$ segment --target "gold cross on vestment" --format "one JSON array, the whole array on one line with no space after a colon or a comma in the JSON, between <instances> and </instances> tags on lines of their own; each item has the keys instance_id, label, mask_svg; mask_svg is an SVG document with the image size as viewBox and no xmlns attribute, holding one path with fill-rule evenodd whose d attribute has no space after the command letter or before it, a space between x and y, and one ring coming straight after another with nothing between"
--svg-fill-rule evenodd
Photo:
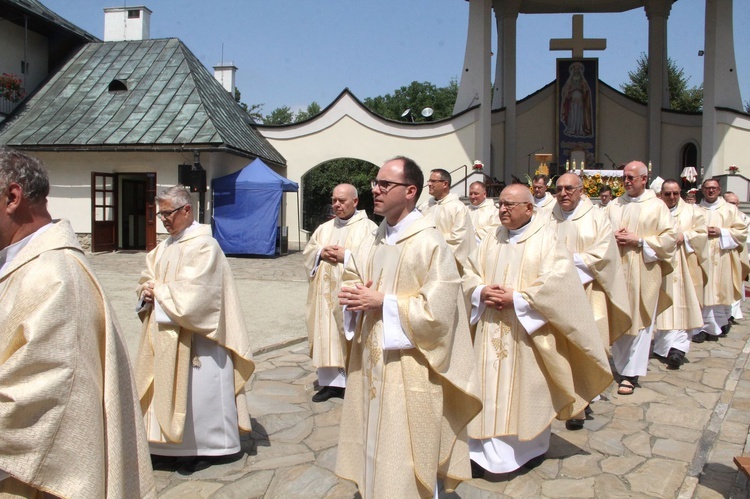
<instances>
[{"instance_id":1,"label":"gold cross on vestment","mask_svg":"<svg viewBox=\"0 0 750 499\"><path fill-rule=\"evenodd\" d=\"M584 50L606 50L606 39L584 38L583 31L583 15L577 14L572 17L572 38L562 39L550 39L550 50L572 50L572 58L577 59L583 58L584 54Z\"/></svg>"}]
</instances>

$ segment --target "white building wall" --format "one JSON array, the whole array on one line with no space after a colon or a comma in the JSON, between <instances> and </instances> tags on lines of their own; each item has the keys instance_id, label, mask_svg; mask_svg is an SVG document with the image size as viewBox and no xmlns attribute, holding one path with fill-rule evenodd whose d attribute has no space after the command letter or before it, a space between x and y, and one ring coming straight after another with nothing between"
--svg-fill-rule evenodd
<instances>
[{"instance_id":1,"label":"white building wall","mask_svg":"<svg viewBox=\"0 0 750 499\"><path fill-rule=\"evenodd\" d=\"M24 58L24 28L6 20L0 19L0 60L0 73L7 73L22 77L22 69L21 62ZM49 61L48 48L48 39L29 29L26 33L26 59L29 71L26 77L26 92L30 93L47 77Z\"/></svg>"}]
</instances>

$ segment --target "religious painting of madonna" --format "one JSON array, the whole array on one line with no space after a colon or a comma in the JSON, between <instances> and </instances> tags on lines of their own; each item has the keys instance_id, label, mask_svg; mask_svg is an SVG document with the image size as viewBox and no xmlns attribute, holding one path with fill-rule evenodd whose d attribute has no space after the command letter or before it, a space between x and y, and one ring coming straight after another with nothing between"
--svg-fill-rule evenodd
<instances>
[{"instance_id":1,"label":"religious painting of madonna","mask_svg":"<svg viewBox=\"0 0 750 499\"><path fill-rule=\"evenodd\" d=\"M557 78L556 82L557 108L558 162L562 164L571 159L571 152L576 151L582 152L586 159L586 165L593 165L596 161L597 118L598 100L598 59L557 59Z\"/></svg>"}]
</instances>

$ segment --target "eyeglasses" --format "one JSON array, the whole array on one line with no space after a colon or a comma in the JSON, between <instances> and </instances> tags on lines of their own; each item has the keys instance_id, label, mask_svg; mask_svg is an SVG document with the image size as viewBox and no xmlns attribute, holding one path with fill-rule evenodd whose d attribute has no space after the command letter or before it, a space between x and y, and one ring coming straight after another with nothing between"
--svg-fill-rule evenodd
<instances>
[{"instance_id":1,"label":"eyeglasses","mask_svg":"<svg viewBox=\"0 0 750 499\"><path fill-rule=\"evenodd\" d=\"M408 186L414 184L396 182L384 180L374 179L370 181L371 189L378 187L383 194L387 194L389 190L393 187L398 186Z\"/></svg>"},{"instance_id":2,"label":"eyeglasses","mask_svg":"<svg viewBox=\"0 0 750 499\"><path fill-rule=\"evenodd\" d=\"M712 191L721 189L719 188L721 187L706 186L705 187L704 185L703 190L708 191Z\"/></svg>"},{"instance_id":3,"label":"eyeglasses","mask_svg":"<svg viewBox=\"0 0 750 499\"><path fill-rule=\"evenodd\" d=\"M679 197L681 193L677 192L666 192L662 191L661 195L664 197Z\"/></svg>"},{"instance_id":4,"label":"eyeglasses","mask_svg":"<svg viewBox=\"0 0 750 499\"><path fill-rule=\"evenodd\" d=\"M495 202L495 207L499 209L504 208L509 211L513 209L516 206L522 204L528 204L530 203L522 202L517 202L497 201L499 202Z\"/></svg>"},{"instance_id":5,"label":"eyeglasses","mask_svg":"<svg viewBox=\"0 0 750 499\"><path fill-rule=\"evenodd\" d=\"M157 217L163 220L164 220L171 216L176 212L188 205L183 205L179 207L172 210L165 211L161 211L157 213L156 214Z\"/></svg>"},{"instance_id":6,"label":"eyeglasses","mask_svg":"<svg viewBox=\"0 0 750 499\"><path fill-rule=\"evenodd\" d=\"M637 178L645 177L645 175L635 175L637 176L629 175L624 175L624 177L623 177L625 181L629 181L631 182L635 180Z\"/></svg>"},{"instance_id":7,"label":"eyeglasses","mask_svg":"<svg viewBox=\"0 0 750 499\"><path fill-rule=\"evenodd\" d=\"M555 190L555 192L559 194L560 193L564 191L567 193L571 193L576 191L577 190L582 188L582 186L557 186Z\"/></svg>"},{"instance_id":8,"label":"eyeglasses","mask_svg":"<svg viewBox=\"0 0 750 499\"><path fill-rule=\"evenodd\" d=\"M445 182L447 183L449 181L440 179L435 180L429 179L427 182L427 184L432 184L441 182Z\"/></svg>"}]
</instances>

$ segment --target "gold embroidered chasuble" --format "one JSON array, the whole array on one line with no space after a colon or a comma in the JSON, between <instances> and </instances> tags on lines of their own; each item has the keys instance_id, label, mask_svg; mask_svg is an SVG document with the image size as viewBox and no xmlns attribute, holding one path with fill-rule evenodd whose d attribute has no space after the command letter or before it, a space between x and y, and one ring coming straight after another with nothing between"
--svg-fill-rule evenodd
<instances>
[{"instance_id":1,"label":"gold embroidered chasuble","mask_svg":"<svg viewBox=\"0 0 750 499\"><path fill-rule=\"evenodd\" d=\"M438 201L433 198L419 207L423 215L432 214L436 227L450 247L459 265L459 273L466 264L469 255L476 247L476 240L474 234L474 230L468 209L455 193L450 193Z\"/></svg>"},{"instance_id":2,"label":"gold embroidered chasuble","mask_svg":"<svg viewBox=\"0 0 750 499\"><path fill-rule=\"evenodd\" d=\"M719 197L716 202L718 206L714 209L709 209L704 199L699 205L704 211L707 226L712 226L728 229L730 236L739 246L733 249L721 249L719 237L708 238L707 253L708 258L706 283L704 288L703 301L704 306L729 306L743 296L744 290L743 282L748 273L747 258L743 255L746 251L747 231L736 207Z\"/></svg>"},{"instance_id":3,"label":"gold embroidered chasuble","mask_svg":"<svg viewBox=\"0 0 750 499\"><path fill-rule=\"evenodd\" d=\"M471 206L468 207L471 220L476 238L481 241L487 234L494 231L501 223L499 217L499 213L498 209L495 205L493 200L489 199L485 199L481 204L475 207Z\"/></svg>"},{"instance_id":4,"label":"gold embroidered chasuble","mask_svg":"<svg viewBox=\"0 0 750 499\"><path fill-rule=\"evenodd\" d=\"M431 216L419 218L403 231L395 245L385 244L386 222L382 223L375 234L364 241L348 263L344 283L373 281L376 289L397 296L399 319L406 335L415 347L401 350L383 350L383 318L381 310L364 312L358 323L351 349L346 394L341 422L336 473L342 477L356 482L363 498L386 497L432 497L438 476L445 478L445 490L451 490L461 481L471 478L466 431L466 425L480 410L480 403L471 384L472 362L471 341L465 303L453 254L436 228Z\"/></svg>"},{"instance_id":5,"label":"gold embroidered chasuble","mask_svg":"<svg viewBox=\"0 0 750 499\"><path fill-rule=\"evenodd\" d=\"M675 224L675 232L682 235L692 249L693 253L688 253L686 244L678 245L671 262L674 270L671 274L664 277L663 287L672 299L673 304L657 317L656 330L688 330L701 327L704 323L701 311L701 307L706 258L707 238L707 227L705 221L704 210L695 205L687 204L680 198L675 208L671 213Z\"/></svg>"},{"instance_id":6,"label":"gold embroidered chasuble","mask_svg":"<svg viewBox=\"0 0 750 499\"><path fill-rule=\"evenodd\" d=\"M605 348L629 330L631 325L629 299L619 252L612 228L606 213L598 208L586 197L582 197L574 214L565 220L561 207L556 203L552 211L552 220L556 221L558 238L563 241L569 253L578 253L595 279L584 285Z\"/></svg>"},{"instance_id":7,"label":"gold embroidered chasuble","mask_svg":"<svg viewBox=\"0 0 750 499\"><path fill-rule=\"evenodd\" d=\"M138 288L150 280L155 283L154 296L164 310L178 325L157 323L152 306L140 313L143 326L136 368L136 380L143 413L153 410L162 432L163 443L182 441L187 407L189 370L192 364L191 353L192 334L200 334L227 349L231 355L234 369L234 390L240 431L251 431L244 388L255 368L248 333L230 266L216 240L212 237L210 225L200 225L170 245L165 240L146 256L147 268L142 272Z\"/></svg>"},{"instance_id":8,"label":"gold embroidered chasuble","mask_svg":"<svg viewBox=\"0 0 750 499\"><path fill-rule=\"evenodd\" d=\"M20 497L31 497L35 488L63 498L131 498L156 496L147 442L125 343L113 310L85 257L69 222L60 220L26 244L0 275L0 441L0 468L12 476L0 483L0 496L12 489Z\"/></svg>"},{"instance_id":9,"label":"gold embroidered chasuble","mask_svg":"<svg viewBox=\"0 0 750 499\"><path fill-rule=\"evenodd\" d=\"M672 305L672 299L662 287L662 278L672 272L671 260L676 249L675 234L672 216L663 201L657 198L652 190L646 189L642 195L636 199L624 194L609 203L607 209L612 228L616 232L623 227L634 233L646 243L656 253L657 261L646 262L644 258L644 247L618 246L620 253L629 297L632 325L628 334L637 335L640 330L649 327L655 319L654 308L656 304L656 316Z\"/></svg>"},{"instance_id":10,"label":"gold embroidered chasuble","mask_svg":"<svg viewBox=\"0 0 750 499\"><path fill-rule=\"evenodd\" d=\"M348 347L343 333L342 308L338 303L338 295L344 264L332 264L317 258L318 252L327 245L338 245L350 250L356 249L362 240L376 229L377 225L369 219L364 211L357 211L347 220L333 219L319 226L313 234L303 253L304 262L310 284L308 291L306 320L311 357L314 367L346 367ZM312 277L310 275L317 262L319 264Z\"/></svg>"},{"instance_id":11,"label":"gold embroidered chasuble","mask_svg":"<svg viewBox=\"0 0 750 499\"><path fill-rule=\"evenodd\" d=\"M531 440L547 429L554 418L566 420L581 412L588 403L611 383L612 377L608 362L591 309L570 255L562 241L558 241L555 227L537 214L515 244L511 241L506 227L499 227L493 236L486 237L472 258L463 284L469 296L479 284L497 284L507 286L520 293L533 309L548 321L532 334L528 333L519 321L514 307L498 310L488 307L483 312L476 326L474 345L474 357L484 408L469 426L469 436L475 440L514 435L521 441Z\"/></svg>"}]
</instances>

